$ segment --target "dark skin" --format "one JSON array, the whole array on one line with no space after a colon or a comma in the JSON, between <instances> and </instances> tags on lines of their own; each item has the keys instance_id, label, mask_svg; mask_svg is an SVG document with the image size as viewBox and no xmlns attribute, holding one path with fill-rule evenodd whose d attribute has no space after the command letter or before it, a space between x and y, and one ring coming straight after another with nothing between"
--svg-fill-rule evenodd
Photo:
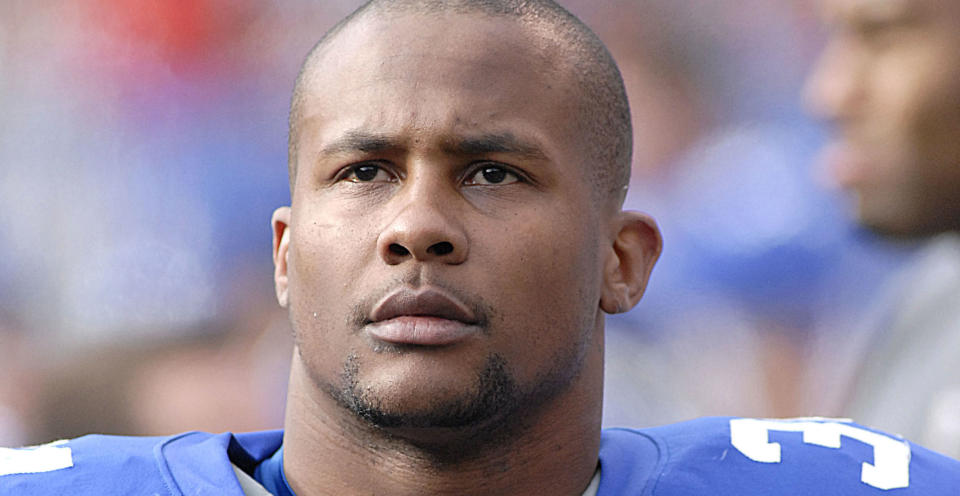
<instances>
[{"instance_id":1,"label":"dark skin","mask_svg":"<svg viewBox=\"0 0 960 496\"><path fill-rule=\"evenodd\" d=\"M285 474L298 495L343 494L581 494L596 471L600 432L603 374L603 314L630 310L641 297L662 244L655 223L643 214L620 211L620 195L598 195L590 185L591 166L573 114L576 85L562 75L566 54L546 32L505 19L453 14L427 18L408 15L384 21L370 16L348 26L320 52L308 79L299 130L292 206L278 208L273 217L277 299L288 308L297 343L291 372L284 444ZM389 414L394 423L379 423L358 412L357 403ZM384 305L397 292L416 304Z\"/></svg>"}]
</instances>

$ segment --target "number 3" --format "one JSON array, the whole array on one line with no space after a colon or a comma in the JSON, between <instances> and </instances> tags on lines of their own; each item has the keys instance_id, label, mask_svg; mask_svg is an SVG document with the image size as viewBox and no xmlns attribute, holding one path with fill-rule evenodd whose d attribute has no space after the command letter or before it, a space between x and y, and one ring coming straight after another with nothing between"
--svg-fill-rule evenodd
<instances>
[{"instance_id":1,"label":"number 3","mask_svg":"<svg viewBox=\"0 0 960 496\"><path fill-rule=\"evenodd\" d=\"M852 438L872 446L874 453L874 463L862 463L861 482L883 490L909 487L909 466L911 455L910 447L907 442L860 428L841 421L817 419L771 420L761 419L730 419L731 444L752 461L767 463L781 463L781 447L779 443L769 442L768 431L802 432L804 443L837 449L841 447L841 436Z\"/></svg>"}]
</instances>

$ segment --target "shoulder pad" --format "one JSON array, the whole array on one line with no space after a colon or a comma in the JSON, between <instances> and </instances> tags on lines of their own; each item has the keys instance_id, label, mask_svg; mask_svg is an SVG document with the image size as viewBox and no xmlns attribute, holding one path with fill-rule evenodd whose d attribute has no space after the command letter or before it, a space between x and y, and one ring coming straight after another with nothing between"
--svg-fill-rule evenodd
<instances>
[{"instance_id":1,"label":"shoulder pad","mask_svg":"<svg viewBox=\"0 0 960 496\"><path fill-rule=\"evenodd\" d=\"M797 494L881 496L894 489L898 495L955 495L960 483L960 462L912 444L903 439L841 419L806 418L781 419L708 418L644 431L660 441L669 457L660 476L653 494L705 494L724 495Z\"/></svg>"},{"instance_id":2,"label":"shoulder pad","mask_svg":"<svg viewBox=\"0 0 960 496\"><path fill-rule=\"evenodd\" d=\"M0 496L27 494L40 496L66 494L76 495L99 494L170 494L163 486L153 449L164 438L141 438L95 435L90 435L67 441L60 441L44 445L16 449L0 448Z\"/></svg>"}]
</instances>

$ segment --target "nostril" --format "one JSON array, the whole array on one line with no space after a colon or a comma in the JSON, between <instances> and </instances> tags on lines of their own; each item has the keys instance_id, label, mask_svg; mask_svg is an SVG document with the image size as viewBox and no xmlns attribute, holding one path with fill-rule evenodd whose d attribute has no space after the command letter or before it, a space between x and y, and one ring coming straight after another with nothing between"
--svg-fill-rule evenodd
<instances>
[{"instance_id":1,"label":"nostril","mask_svg":"<svg viewBox=\"0 0 960 496\"><path fill-rule=\"evenodd\" d=\"M409 252L406 248L401 245L396 243L391 243L388 248L391 253L397 255L404 256L409 254Z\"/></svg>"},{"instance_id":2,"label":"nostril","mask_svg":"<svg viewBox=\"0 0 960 496\"><path fill-rule=\"evenodd\" d=\"M447 255L453 251L453 245L449 242L440 242L432 245L428 248L427 252L440 256Z\"/></svg>"}]
</instances>

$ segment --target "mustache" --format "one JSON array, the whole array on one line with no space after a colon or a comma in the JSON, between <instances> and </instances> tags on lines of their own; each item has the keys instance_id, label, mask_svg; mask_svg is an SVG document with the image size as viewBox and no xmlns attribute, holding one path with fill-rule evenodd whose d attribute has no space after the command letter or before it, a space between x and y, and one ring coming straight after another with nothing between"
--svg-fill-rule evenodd
<instances>
[{"instance_id":1,"label":"mustache","mask_svg":"<svg viewBox=\"0 0 960 496\"><path fill-rule=\"evenodd\" d=\"M436 288L449 294L468 307L472 312L475 319L475 325L486 331L491 318L495 313L492 307L481 296L458 287L445 281L433 279L426 282L419 274L398 278L367 294L353 307L348 317L348 326L358 332L365 326L373 322L371 315L376 304L390 294L404 287L416 290L425 287Z\"/></svg>"}]
</instances>

